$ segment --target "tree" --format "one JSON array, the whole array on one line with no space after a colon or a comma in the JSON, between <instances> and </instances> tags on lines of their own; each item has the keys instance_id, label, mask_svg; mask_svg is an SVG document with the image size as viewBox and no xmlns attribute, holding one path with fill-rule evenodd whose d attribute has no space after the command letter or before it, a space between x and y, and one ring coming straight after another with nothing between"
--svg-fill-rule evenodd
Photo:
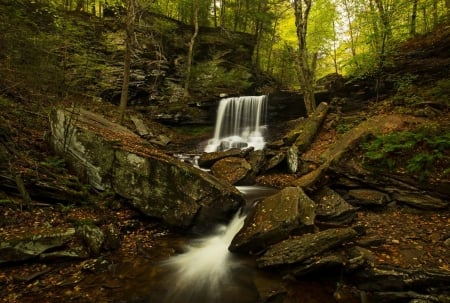
<instances>
[{"instance_id":1,"label":"tree","mask_svg":"<svg viewBox=\"0 0 450 303\"><path fill-rule=\"evenodd\" d=\"M194 18L194 32L189 43L189 47L188 56L186 76L185 81L184 92L184 96L186 99L189 95L189 89L191 74L192 65L194 49L195 41L199 31L198 12L199 11L198 0L194 0L193 2Z\"/></svg>"},{"instance_id":2,"label":"tree","mask_svg":"<svg viewBox=\"0 0 450 303\"><path fill-rule=\"evenodd\" d=\"M296 30L298 41L298 53L294 55L297 71L299 78L303 95L306 110L308 115L313 113L316 107L316 103L314 93L314 86L315 70L317 61L318 53L316 52L312 54L308 53L307 42L308 20L312 5L313 0L293 0L294 9Z\"/></svg>"},{"instance_id":3,"label":"tree","mask_svg":"<svg viewBox=\"0 0 450 303\"><path fill-rule=\"evenodd\" d=\"M418 0L413 0L412 10L411 14L410 29L410 35L412 36L416 35L416 26L417 14Z\"/></svg>"},{"instance_id":4,"label":"tree","mask_svg":"<svg viewBox=\"0 0 450 303\"><path fill-rule=\"evenodd\" d=\"M127 106L128 96L128 90L130 74L131 58L132 46L132 42L134 31L135 7L134 0L127 0L127 6L126 29L126 33L125 42L126 46L124 60L124 67L122 88L121 95L119 110L119 123L123 125L125 111Z\"/></svg>"}]
</instances>

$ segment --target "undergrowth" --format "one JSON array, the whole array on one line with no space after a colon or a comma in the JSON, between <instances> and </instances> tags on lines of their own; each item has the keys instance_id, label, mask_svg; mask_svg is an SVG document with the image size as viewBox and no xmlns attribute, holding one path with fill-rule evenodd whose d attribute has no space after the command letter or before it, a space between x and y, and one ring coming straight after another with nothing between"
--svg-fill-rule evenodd
<instances>
[{"instance_id":1,"label":"undergrowth","mask_svg":"<svg viewBox=\"0 0 450 303\"><path fill-rule=\"evenodd\" d=\"M422 182L430 177L430 173L438 168L442 170L440 174L447 177L450 173L448 149L450 151L450 130L444 130L437 128L428 127L410 131L403 131L370 138L362 144L364 155L363 164L369 168L380 171L400 171L405 170L410 173L417 175Z\"/></svg>"}]
</instances>

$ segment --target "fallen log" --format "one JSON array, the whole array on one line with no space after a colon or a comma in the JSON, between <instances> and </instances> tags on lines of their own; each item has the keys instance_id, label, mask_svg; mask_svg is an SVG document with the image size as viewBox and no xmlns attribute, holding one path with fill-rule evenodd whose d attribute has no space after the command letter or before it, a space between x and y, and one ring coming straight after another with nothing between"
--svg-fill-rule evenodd
<instances>
[{"instance_id":1,"label":"fallen log","mask_svg":"<svg viewBox=\"0 0 450 303\"><path fill-rule=\"evenodd\" d=\"M295 140L292 144L292 147L295 147L299 153L306 151L312 142L323 121L326 116L328 109L328 104L322 101L317 107L313 114L307 118L307 119L301 126L297 131L298 135Z\"/></svg>"}]
</instances>

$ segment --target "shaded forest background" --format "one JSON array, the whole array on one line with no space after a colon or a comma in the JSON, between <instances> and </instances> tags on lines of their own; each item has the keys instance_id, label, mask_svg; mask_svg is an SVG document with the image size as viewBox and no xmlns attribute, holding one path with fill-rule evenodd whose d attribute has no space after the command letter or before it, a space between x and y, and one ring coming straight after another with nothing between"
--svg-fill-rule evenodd
<instances>
[{"instance_id":1,"label":"shaded forest background","mask_svg":"<svg viewBox=\"0 0 450 303\"><path fill-rule=\"evenodd\" d=\"M97 96L110 67L105 67L105 53L111 52L105 43L105 33L121 31L115 39L123 39L126 17L126 1L69 0L13 1L2 0L0 14L0 41L2 48L0 55L0 73L2 92L13 92L19 98L58 99L72 93L80 93ZM398 45L411 37L429 32L449 19L449 1L439 0L392 1L388 0L346 0L342 1L318 0L313 2L308 22L308 60L313 62L313 78L318 79L332 72L359 77L375 73L382 68L391 64ZM183 23L194 32L194 3L198 8L198 22L201 27L217 28L224 36L232 32L240 32L250 34L252 44L251 72L257 75L251 79L240 70L239 75L219 73L217 81L229 81L237 78L239 83L235 83L244 91L263 78L270 78L272 86L297 89L301 87L295 64L298 53L298 45L293 7L289 1L263 1L237 0L208 1L200 0L152 1L138 0L136 4L135 20L137 31L146 31L156 37L162 32L170 39L177 40L173 23L164 21L163 17ZM148 13L158 15L157 26L148 29ZM209 67L197 65L195 53L201 51L194 48L193 67L197 66L200 73ZM123 54L118 54L113 59L123 64ZM142 42L135 38L134 45Z\"/></svg>"}]
</instances>

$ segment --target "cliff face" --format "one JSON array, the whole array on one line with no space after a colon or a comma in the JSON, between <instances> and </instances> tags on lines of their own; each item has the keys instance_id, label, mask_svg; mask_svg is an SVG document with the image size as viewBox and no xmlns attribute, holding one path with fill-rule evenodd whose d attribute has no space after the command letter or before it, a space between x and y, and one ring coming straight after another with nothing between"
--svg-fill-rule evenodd
<instances>
[{"instance_id":1,"label":"cliff face","mask_svg":"<svg viewBox=\"0 0 450 303\"><path fill-rule=\"evenodd\" d=\"M254 75L252 67L252 55L255 42L255 37L251 34L231 32L221 28L211 28L201 27L194 48L194 57L190 87L190 97L186 99L184 93L188 47L194 28L169 18L149 13L145 13L140 19L136 28L134 44L130 85L130 106L140 106L155 119L166 122L187 124L194 123L210 123L211 118L208 112L209 107L213 109L220 95L237 95L244 94L254 83ZM106 23L109 30L104 33L108 70L102 72L102 89L101 96L106 102L119 103L123 69L123 29L115 30L114 25Z\"/></svg>"}]
</instances>

